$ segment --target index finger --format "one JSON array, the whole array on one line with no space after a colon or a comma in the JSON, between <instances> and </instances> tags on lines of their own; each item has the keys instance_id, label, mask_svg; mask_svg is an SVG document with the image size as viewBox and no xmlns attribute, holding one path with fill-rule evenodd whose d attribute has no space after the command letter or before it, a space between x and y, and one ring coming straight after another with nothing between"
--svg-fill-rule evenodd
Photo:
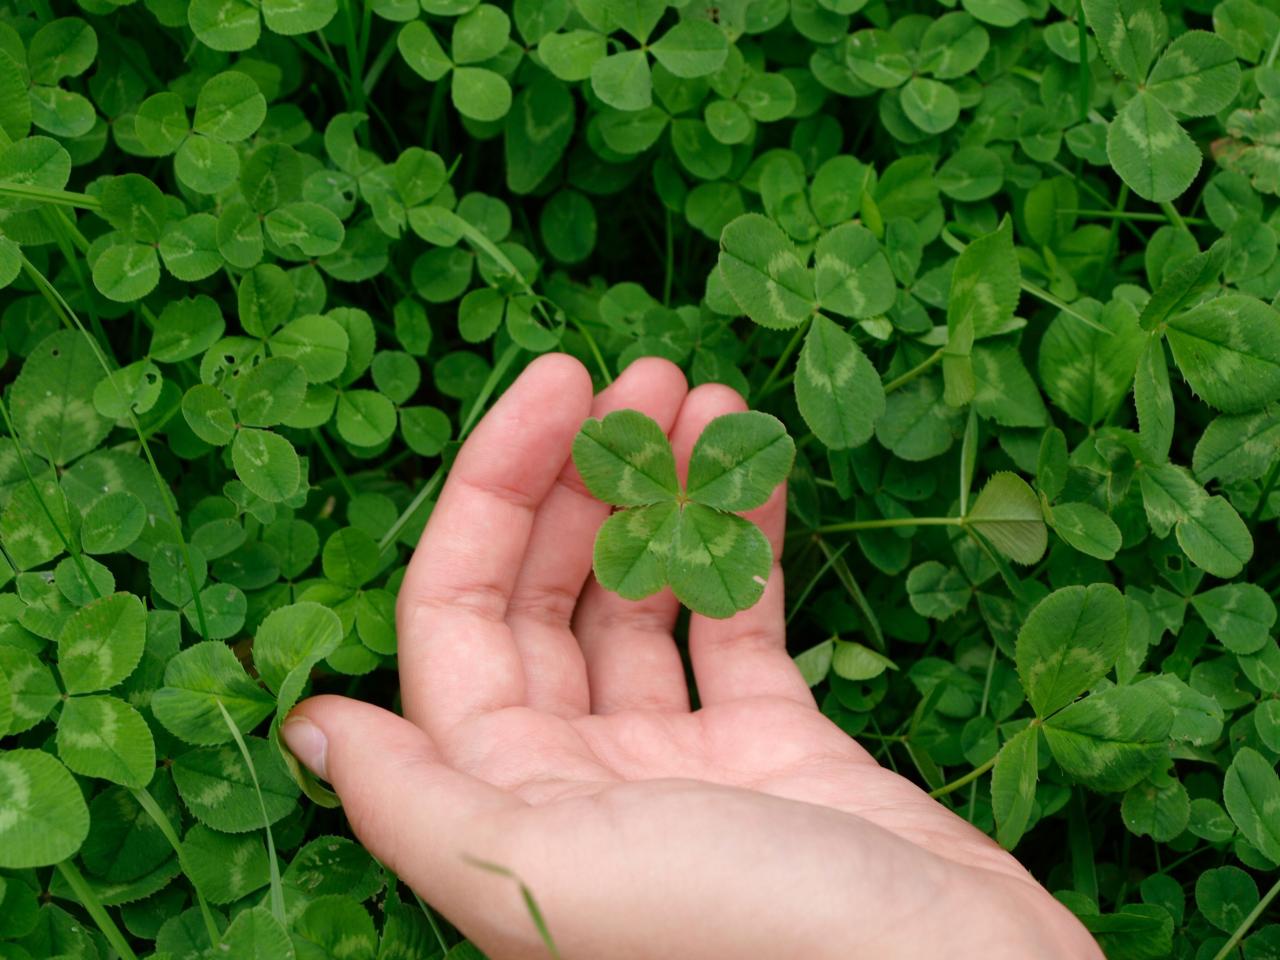
<instances>
[{"instance_id":1,"label":"index finger","mask_svg":"<svg viewBox=\"0 0 1280 960\"><path fill-rule=\"evenodd\" d=\"M406 716L435 736L441 735L471 716L524 702L524 679L516 646L505 621L507 605L524 557L535 513L565 464L574 434L591 410L592 382L582 365L566 355L547 355L533 361L486 415L461 450L407 570L396 605L402 694Z\"/></svg>"}]
</instances>

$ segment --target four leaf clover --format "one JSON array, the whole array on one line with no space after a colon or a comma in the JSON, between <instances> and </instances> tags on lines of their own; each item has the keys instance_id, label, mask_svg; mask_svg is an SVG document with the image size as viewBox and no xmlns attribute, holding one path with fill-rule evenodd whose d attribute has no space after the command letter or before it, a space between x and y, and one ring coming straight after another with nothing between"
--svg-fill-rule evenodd
<instances>
[{"instance_id":1,"label":"four leaf clover","mask_svg":"<svg viewBox=\"0 0 1280 960\"><path fill-rule=\"evenodd\" d=\"M594 570L600 584L628 599L646 598L669 584L679 601L705 616L724 618L753 605L763 593L772 563L772 547L759 527L736 514L762 506L791 470L796 448L781 421L761 412L724 414L710 422L694 446L685 483L678 481L675 459L668 438L656 422L635 410L622 410L586 422L573 443L573 460L588 490L600 500L621 508L601 526L594 549Z\"/></svg>"}]
</instances>

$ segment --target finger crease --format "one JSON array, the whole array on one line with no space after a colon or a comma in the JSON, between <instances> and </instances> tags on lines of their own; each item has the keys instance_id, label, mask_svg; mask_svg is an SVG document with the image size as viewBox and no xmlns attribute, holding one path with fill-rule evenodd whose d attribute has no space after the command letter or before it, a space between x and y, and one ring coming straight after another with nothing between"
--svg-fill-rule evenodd
<instances>
[{"instance_id":1,"label":"finger crease","mask_svg":"<svg viewBox=\"0 0 1280 960\"><path fill-rule=\"evenodd\" d=\"M542 494L530 490L519 483L510 483L503 479L491 479L483 481L474 480L463 475L456 475L450 479L472 491L482 495L491 497L531 514L543 498ZM516 480L523 474L517 474Z\"/></svg>"}]
</instances>

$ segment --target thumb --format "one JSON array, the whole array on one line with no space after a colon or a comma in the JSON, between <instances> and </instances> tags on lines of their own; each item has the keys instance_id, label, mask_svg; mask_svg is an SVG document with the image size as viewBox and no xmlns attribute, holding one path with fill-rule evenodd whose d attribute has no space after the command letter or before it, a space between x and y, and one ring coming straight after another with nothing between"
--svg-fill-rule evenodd
<instances>
[{"instance_id":1,"label":"thumb","mask_svg":"<svg viewBox=\"0 0 1280 960\"><path fill-rule=\"evenodd\" d=\"M502 838L506 831L498 828L498 815L525 806L515 796L446 766L430 737L406 719L370 704L337 696L319 696L302 702L281 725L281 734L290 751L317 776L329 781L341 799L353 832L373 855L465 930L469 916L492 894L491 886L482 897L480 887L493 879L470 864L468 858L503 862Z\"/></svg>"}]
</instances>

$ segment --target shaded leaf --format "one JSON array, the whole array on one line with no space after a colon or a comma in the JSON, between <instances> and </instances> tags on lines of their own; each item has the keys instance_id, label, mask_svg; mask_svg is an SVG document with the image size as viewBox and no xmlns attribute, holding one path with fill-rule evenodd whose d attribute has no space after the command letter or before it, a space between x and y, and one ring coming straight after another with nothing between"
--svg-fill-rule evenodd
<instances>
[{"instance_id":1,"label":"shaded leaf","mask_svg":"<svg viewBox=\"0 0 1280 960\"><path fill-rule=\"evenodd\" d=\"M993 475L978 495L964 520L965 524L983 535L1003 554L1017 563L1030 564L1039 560L1047 547L1047 531L1040 504L1031 488L1015 474L1002 472Z\"/></svg>"},{"instance_id":2,"label":"shaded leaf","mask_svg":"<svg viewBox=\"0 0 1280 960\"><path fill-rule=\"evenodd\" d=\"M813 277L798 256L786 234L771 221L757 214L744 214L727 225L721 235L719 267L734 300L745 314L760 325L776 329L796 327L812 314L816 297Z\"/></svg>"},{"instance_id":3,"label":"shaded leaf","mask_svg":"<svg viewBox=\"0 0 1280 960\"><path fill-rule=\"evenodd\" d=\"M1019 677L1032 707L1040 717L1050 716L1073 701L1109 672L1123 649L1127 633L1128 615L1123 597L1111 584L1093 584L1089 586L1070 586L1055 591L1038 603L1027 618L1017 635L1016 660Z\"/></svg>"},{"instance_id":4,"label":"shaded leaf","mask_svg":"<svg viewBox=\"0 0 1280 960\"><path fill-rule=\"evenodd\" d=\"M1043 729L1052 754L1064 771L1093 790L1109 792L1130 789L1168 759L1167 739L1172 719L1171 709L1146 687L1114 687L1092 695L1068 706L1047 720Z\"/></svg>"},{"instance_id":5,"label":"shaded leaf","mask_svg":"<svg viewBox=\"0 0 1280 960\"><path fill-rule=\"evenodd\" d=\"M732 514L718 512L696 503L690 503L681 511L674 535L669 559L668 576L673 592L682 603L708 617L724 618L755 604L764 591L772 562L772 550L763 533L755 525Z\"/></svg>"},{"instance_id":6,"label":"shaded leaf","mask_svg":"<svg viewBox=\"0 0 1280 960\"><path fill-rule=\"evenodd\" d=\"M633 410L619 410L611 413L601 420L587 420L573 443L573 460L586 487L596 498L615 505L625 506L664 502L673 499L679 491L674 459L667 436L653 420Z\"/></svg>"},{"instance_id":7,"label":"shaded leaf","mask_svg":"<svg viewBox=\"0 0 1280 960\"><path fill-rule=\"evenodd\" d=\"M992 805L997 828L997 841L1006 849L1010 850L1016 847L1027 827L1035 802L1035 789L1038 776L1038 753L1039 731L1034 727L1027 727L1015 734L1000 750L993 769L991 785Z\"/></svg>"},{"instance_id":8,"label":"shaded leaf","mask_svg":"<svg viewBox=\"0 0 1280 960\"><path fill-rule=\"evenodd\" d=\"M775 488L787 478L794 460L795 447L782 422L768 414L753 411L720 415L709 422L696 441L690 457L686 487L688 497L697 503L720 510L739 512L762 506Z\"/></svg>"}]
</instances>

